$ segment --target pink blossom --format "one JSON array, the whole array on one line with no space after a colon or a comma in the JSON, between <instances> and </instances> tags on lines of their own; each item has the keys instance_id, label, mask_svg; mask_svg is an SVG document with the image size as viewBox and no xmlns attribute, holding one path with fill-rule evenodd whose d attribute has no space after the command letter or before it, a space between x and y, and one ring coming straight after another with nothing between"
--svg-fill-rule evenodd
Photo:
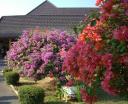
<instances>
[{"instance_id":1,"label":"pink blossom","mask_svg":"<svg viewBox=\"0 0 128 104\"><path fill-rule=\"evenodd\" d=\"M118 28L113 31L113 38L118 40L121 41L128 41L128 26L122 26Z\"/></svg>"},{"instance_id":2,"label":"pink blossom","mask_svg":"<svg viewBox=\"0 0 128 104\"><path fill-rule=\"evenodd\" d=\"M62 48L59 53L62 58L65 58L67 53L64 48Z\"/></svg>"},{"instance_id":3,"label":"pink blossom","mask_svg":"<svg viewBox=\"0 0 128 104\"><path fill-rule=\"evenodd\" d=\"M109 94L114 96L117 95L117 91L118 93L117 89L113 88L110 84L111 79L114 77L113 72L111 71L106 71L104 76L106 77L104 79L101 83L101 85L104 91L105 91Z\"/></svg>"}]
</instances>

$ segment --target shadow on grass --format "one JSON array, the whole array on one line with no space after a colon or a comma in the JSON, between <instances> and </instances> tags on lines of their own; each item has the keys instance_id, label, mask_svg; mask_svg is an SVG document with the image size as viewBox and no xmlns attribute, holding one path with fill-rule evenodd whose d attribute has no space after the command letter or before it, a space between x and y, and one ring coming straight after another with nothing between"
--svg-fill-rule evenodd
<instances>
[{"instance_id":1,"label":"shadow on grass","mask_svg":"<svg viewBox=\"0 0 128 104\"><path fill-rule=\"evenodd\" d=\"M31 82L21 82L16 85L18 87L26 85L33 85L37 83Z\"/></svg>"},{"instance_id":2,"label":"shadow on grass","mask_svg":"<svg viewBox=\"0 0 128 104\"><path fill-rule=\"evenodd\" d=\"M128 102L128 97L118 96L113 96L109 95L101 89L98 89L97 95L99 96L98 101L102 101L107 102L108 101L117 102L121 101Z\"/></svg>"},{"instance_id":3,"label":"shadow on grass","mask_svg":"<svg viewBox=\"0 0 128 104\"><path fill-rule=\"evenodd\" d=\"M68 104L68 103L60 101L51 101L49 102L44 103L46 104Z\"/></svg>"}]
</instances>

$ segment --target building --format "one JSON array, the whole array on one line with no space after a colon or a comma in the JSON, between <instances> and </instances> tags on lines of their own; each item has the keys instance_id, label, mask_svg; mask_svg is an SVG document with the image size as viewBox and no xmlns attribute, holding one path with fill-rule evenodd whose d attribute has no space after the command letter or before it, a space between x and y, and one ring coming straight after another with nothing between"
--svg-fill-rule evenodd
<instances>
[{"instance_id":1,"label":"building","mask_svg":"<svg viewBox=\"0 0 128 104\"><path fill-rule=\"evenodd\" d=\"M26 15L12 16L3 16L0 20L0 53L1 53L5 54L6 50L7 50L9 45L9 41L13 40L21 35L22 31L29 28L35 28L36 26L40 26L42 28L55 28L68 29L73 27L77 24L83 19L86 14L90 13L90 11L97 9L95 8L59 8L54 5L47 0L34 9L27 14Z\"/></svg>"}]
</instances>

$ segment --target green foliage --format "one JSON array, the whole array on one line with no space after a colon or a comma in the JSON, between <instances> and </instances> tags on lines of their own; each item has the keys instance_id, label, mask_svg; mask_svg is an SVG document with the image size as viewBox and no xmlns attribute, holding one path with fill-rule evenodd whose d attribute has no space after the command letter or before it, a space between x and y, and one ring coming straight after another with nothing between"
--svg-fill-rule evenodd
<instances>
[{"instance_id":1,"label":"green foliage","mask_svg":"<svg viewBox=\"0 0 128 104\"><path fill-rule=\"evenodd\" d=\"M12 70L8 68L5 68L3 69L3 73L4 77L6 72L11 72Z\"/></svg>"},{"instance_id":2,"label":"green foliage","mask_svg":"<svg viewBox=\"0 0 128 104\"><path fill-rule=\"evenodd\" d=\"M55 46L57 47L54 47L53 51L54 53L59 52L59 47Z\"/></svg>"},{"instance_id":3,"label":"green foliage","mask_svg":"<svg viewBox=\"0 0 128 104\"><path fill-rule=\"evenodd\" d=\"M83 101L82 100L80 92L80 89L84 87L83 83L80 82L76 80L75 82L76 86L76 89L77 87L75 94L76 92L76 97L78 101L79 102Z\"/></svg>"},{"instance_id":4,"label":"green foliage","mask_svg":"<svg viewBox=\"0 0 128 104\"><path fill-rule=\"evenodd\" d=\"M56 96L60 98L60 99L64 96L62 88L57 88L56 92Z\"/></svg>"},{"instance_id":5,"label":"green foliage","mask_svg":"<svg viewBox=\"0 0 128 104\"><path fill-rule=\"evenodd\" d=\"M51 69L54 69L54 65L53 62L49 62L45 67L45 75L47 75Z\"/></svg>"},{"instance_id":6,"label":"green foliage","mask_svg":"<svg viewBox=\"0 0 128 104\"><path fill-rule=\"evenodd\" d=\"M94 26L96 25L96 20L91 21L91 24L89 25Z\"/></svg>"},{"instance_id":7,"label":"green foliage","mask_svg":"<svg viewBox=\"0 0 128 104\"><path fill-rule=\"evenodd\" d=\"M45 97L44 90L42 88L33 86L23 86L19 88L19 95L20 103L23 104L44 104L44 95Z\"/></svg>"},{"instance_id":8,"label":"green foliage","mask_svg":"<svg viewBox=\"0 0 128 104\"><path fill-rule=\"evenodd\" d=\"M19 81L20 76L19 75L17 72L9 71L11 72L7 72L5 73L5 77L7 84L9 84L16 85Z\"/></svg>"},{"instance_id":9,"label":"green foliage","mask_svg":"<svg viewBox=\"0 0 128 104\"><path fill-rule=\"evenodd\" d=\"M85 17L85 20L84 20L77 25L76 26L75 25L73 29L76 34L80 34L86 26L87 26L90 22L91 26L95 26L96 24L96 20L98 19L99 15L100 14L96 11L91 12L88 16Z\"/></svg>"}]
</instances>

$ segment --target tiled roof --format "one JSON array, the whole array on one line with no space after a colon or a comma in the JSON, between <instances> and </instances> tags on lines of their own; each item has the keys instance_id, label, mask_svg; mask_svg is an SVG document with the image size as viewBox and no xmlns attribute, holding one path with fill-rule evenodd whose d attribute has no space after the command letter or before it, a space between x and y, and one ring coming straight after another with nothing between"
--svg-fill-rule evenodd
<instances>
[{"instance_id":1,"label":"tiled roof","mask_svg":"<svg viewBox=\"0 0 128 104\"><path fill-rule=\"evenodd\" d=\"M46 10L44 9L40 10L36 10L27 14L28 15L82 15L90 13L92 11L97 10L97 8L58 8L56 9L52 9Z\"/></svg>"},{"instance_id":2,"label":"tiled roof","mask_svg":"<svg viewBox=\"0 0 128 104\"><path fill-rule=\"evenodd\" d=\"M86 13L87 15L90 11L94 10L97 10L97 8L59 8L55 6L51 3L48 1L46 1L44 2L37 7L27 14L28 15L84 15Z\"/></svg>"},{"instance_id":3,"label":"tiled roof","mask_svg":"<svg viewBox=\"0 0 128 104\"><path fill-rule=\"evenodd\" d=\"M77 24L84 18L85 14L87 14L91 12L93 10L97 10L97 8L58 8L47 0L40 5L34 9L26 15L20 16L3 16L0 20L0 37L15 37L19 36L24 29L31 28L35 28L36 26L40 26L42 28L56 28L67 29L71 28L75 25Z\"/></svg>"},{"instance_id":4,"label":"tiled roof","mask_svg":"<svg viewBox=\"0 0 128 104\"><path fill-rule=\"evenodd\" d=\"M18 33L20 35L23 30L29 28L35 28L36 26L40 26L42 28L60 28L62 29L67 28L65 29L71 28L73 27L81 21L84 17L84 15L75 15L77 16L71 15L63 15L65 16L59 15L54 15L48 16L50 15L33 16L25 15L27 16L6 16L2 17L1 21L0 22L0 37L10 37L8 36L12 37L17 36Z\"/></svg>"}]
</instances>

